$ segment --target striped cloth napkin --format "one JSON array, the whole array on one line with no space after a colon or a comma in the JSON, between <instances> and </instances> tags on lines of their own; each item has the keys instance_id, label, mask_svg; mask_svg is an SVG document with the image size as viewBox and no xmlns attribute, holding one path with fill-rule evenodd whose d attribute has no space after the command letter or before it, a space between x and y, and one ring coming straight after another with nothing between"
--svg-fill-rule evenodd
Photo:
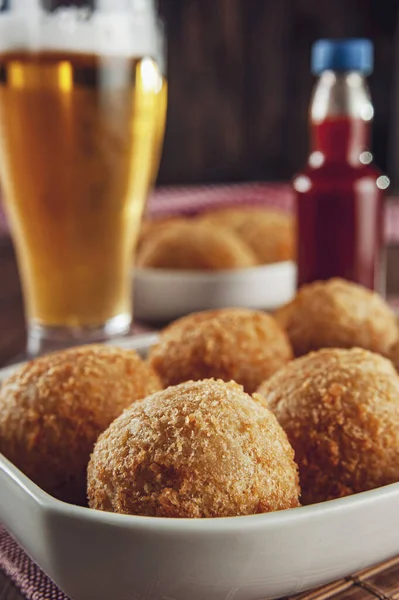
<instances>
[{"instance_id":1,"label":"striped cloth napkin","mask_svg":"<svg viewBox=\"0 0 399 600\"><path fill-rule=\"evenodd\" d=\"M292 211L293 205L293 195L290 184L284 183L276 183L254 182L254 183L196 186L157 188L151 196L148 205L148 214L154 217L159 217L180 214L190 215L209 209L232 205L262 205L287 211ZM385 210L385 238L388 243L399 242L399 198L390 198ZM0 198L0 237L8 235L9 231Z\"/></svg>"},{"instance_id":2,"label":"striped cloth napkin","mask_svg":"<svg viewBox=\"0 0 399 600\"><path fill-rule=\"evenodd\" d=\"M249 183L245 184L222 185L189 187L168 187L155 189L149 200L147 212L152 216L159 217L166 215L184 214L188 215L208 209L229 205L250 204L256 205L263 204L285 210L291 210L292 204L292 196L289 184L269 183ZM0 237L9 234L6 217L1 206L1 196L0 198Z\"/></svg>"}]
</instances>

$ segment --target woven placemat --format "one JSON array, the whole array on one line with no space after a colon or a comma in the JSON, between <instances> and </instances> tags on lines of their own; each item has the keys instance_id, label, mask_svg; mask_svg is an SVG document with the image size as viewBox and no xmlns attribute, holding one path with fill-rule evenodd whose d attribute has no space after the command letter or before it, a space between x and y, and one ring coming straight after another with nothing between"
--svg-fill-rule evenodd
<instances>
[{"instance_id":1,"label":"woven placemat","mask_svg":"<svg viewBox=\"0 0 399 600\"><path fill-rule=\"evenodd\" d=\"M343 579L320 588L297 595L289 597L289 600L293 599L298 600L325 600L329 599L340 600L370 600L377 597L381 600L399 600L399 555L371 568L365 569Z\"/></svg>"}]
</instances>

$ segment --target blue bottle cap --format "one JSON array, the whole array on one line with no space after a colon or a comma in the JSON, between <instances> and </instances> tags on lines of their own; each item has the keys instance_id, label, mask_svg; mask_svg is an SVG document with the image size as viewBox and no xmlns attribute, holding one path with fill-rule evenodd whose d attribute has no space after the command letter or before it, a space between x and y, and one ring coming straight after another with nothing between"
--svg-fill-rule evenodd
<instances>
[{"instance_id":1,"label":"blue bottle cap","mask_svg":"<svg viewBox=\"0 0 399 600\"><path fill-rule=\"evenodd\" d=\"M368 39L352 38L354 39L321 39L314 43L312 49L312 58L311 63L312 67L312 71L315 75L319 75L326 70L341 71L358 71L365 74L370 74L373 69L373 43Z\"/></svg>"}]
</instances>

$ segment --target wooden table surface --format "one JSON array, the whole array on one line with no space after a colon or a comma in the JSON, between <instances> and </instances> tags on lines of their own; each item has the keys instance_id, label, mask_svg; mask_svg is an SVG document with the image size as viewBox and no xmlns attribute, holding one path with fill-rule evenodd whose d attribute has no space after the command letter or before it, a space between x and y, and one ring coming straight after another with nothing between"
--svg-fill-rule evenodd
<instances>
[{"instance_id":1,"label":"wooden table surface","mask_svg":"<svg viewBox=\"0 0 399 600\"><path fill-rule=\"evenodd\" d=\"M12 362L15 358L20 357L24 350L26 337L20 284L18 274L14 251L10 239L0 238L0 366ZM399 247L389 247L387 261L387 290L392 295L399 295ZM0 569L0 600L24 600L24 598Z\"/></svg>"}]
</instances>

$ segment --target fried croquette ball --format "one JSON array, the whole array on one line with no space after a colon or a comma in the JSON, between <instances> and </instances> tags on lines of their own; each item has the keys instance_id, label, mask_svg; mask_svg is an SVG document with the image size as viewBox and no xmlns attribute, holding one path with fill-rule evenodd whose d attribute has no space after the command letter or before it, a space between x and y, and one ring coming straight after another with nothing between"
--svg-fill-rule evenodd
<instances>
[{"instance_id":1,"label":"fried croquette ball","mask_svg":"<svg viewBox=\"0 0 399 600\"><path fill-rule=\"evenodd\" d=\"M398 336L396 315L379 295L359 285L337 278L323 282L317 282L301 287L293 301L276 311L274 317L287 332L290 339L296 356L301 356L311 351L326 347L350 348L356 346L386 355L389 349Z\"/></svg>"},{"instance_id":2,"label":"fried croquette ball","mask_svg":"<svg viewBox=\"0 0 399 600\"><path fill-rule=\"evenodd\" d=\"M200 312L181 318L170 325L161 333L159 342L149 351L149 363L159 375L165 387L190 380L198 380L208 378L217 378L226 381L234 380L242 385L247 393L253 393L259 384L292 358L292 351L286 335L271 315L259 311L232 308Z\"/></svg>"},{"instance_id":3,"label":"fried croquette ball","mask_svg":"<svg viewBox=\"0 0 399 600\"><path fill-rule=\"evenodd\" d=\"M221 229L211 224L198 222L194 220L188 220L184 222L176 223L158 231L156 235L149 236L139 250L137 262L138 267L153 268L197 270L216 270L245 268L255 266L257 262L253 251L233 232L225 229Z\"/></svg>"},{"instance_id":4,"label":"fried croquette ball","mask_svg":"<svg viewBox=\"0 0 399 600\"><path fill-rule=\"evenodd\" d=\"M237 233L240 237L253 251L257 259L257 264L266 264L284 261L293 259L295 255L295 230L292 216L278 210L256 207L220 209L204 214L203 220L220 226L229 227Z\"/></svg>"},{"instance_id":5,"label":"fried croquette ball","mask_svg":"<svg viewBox=\"0 0 399 600\"><path fill-rule=\"evenodd\" d=\"M140 231L139 240L138 246L140 246L150 237L154 237L161 231L167 230L171 226L177 223L185 222L184 217L174 217L170 216L172 217L167 217L155 219L145 219L142 223Z\"/></svg>"},{"instance_id":6,"label":"fried croquette ball","mask_svg":"<svg viewBox=\"0 0 399 600\"><path fill-rule=\"evenodd\" d=\"M293 361L260 386L259 391L285 431L295 451L295 456L299 469L302 492L301 501L305 504L315 503L364 491L395 482L399 480L399 378L390 361L377 354L361 349L323 349Z\"/></svg>"},{"instance_id":7,"label":"fried croquette ball","mask_svg":"<svg viewBox=\"0 0 399 600\"><path fill-rule=\"evenodd\" d=\"M29 362L22 366L3 382L0 392L0 451L21 470L45 491L58 498L73 503L83 504L86 499L86 470L91 452L99 434L131 403L161 389L161 385L157 374L133 351L98 345L93 345L61 351Z\"/></svg>"},{"instance_id":8,"label":"fried croquette ball","mask_svg":"<svg viewBox=\"0 0 399 600\"><path fill-rule=\"evenodd\" d=\"M129 408L99 437L88 466L88 495L90 507L106 511L147 516L196 518L233 516L274 511L298 506L299 487L294 454L285 434L272 413L245 393L240 385L211 380L184 383L155 394Z\"/></svg>"}]
</instances>

